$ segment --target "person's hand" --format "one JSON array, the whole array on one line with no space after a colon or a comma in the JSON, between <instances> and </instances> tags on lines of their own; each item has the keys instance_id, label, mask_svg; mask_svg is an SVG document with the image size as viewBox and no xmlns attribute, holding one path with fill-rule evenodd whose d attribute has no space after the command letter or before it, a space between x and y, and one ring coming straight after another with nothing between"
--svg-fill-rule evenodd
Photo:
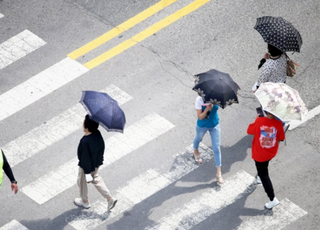
<instances>
[{"instance_id":1,"label":"person's hand","mask_svg":"<svg viewBox=\"0 0 320 230\"><path fill-rule=\"evenodd\" d=\"M14 194L16 194L18 191L18 185L15 183L11 183L11 188L13 192L14 190Z\"/></svg>"},{"instance_id":2,"label":"person's hand","mask_svg":"<svg viewBox=\"0 0 320 230\"><path fill-rule=\"evenodd\" d=\"M211 111L213 107L213 105L211 103L207 105L206 108L207 111Z\"/></svg>"},{"instance_id":3,"label":"person's hand","mask_svg":"<svg viewBox=\"0 0 320 230\"><path fill-rule=\"evenodd\" d=\"M270 54L269 53L265 53L264 57L262 58L267 59L269 59L270 58Z\"/></svg>"}]
</instances>

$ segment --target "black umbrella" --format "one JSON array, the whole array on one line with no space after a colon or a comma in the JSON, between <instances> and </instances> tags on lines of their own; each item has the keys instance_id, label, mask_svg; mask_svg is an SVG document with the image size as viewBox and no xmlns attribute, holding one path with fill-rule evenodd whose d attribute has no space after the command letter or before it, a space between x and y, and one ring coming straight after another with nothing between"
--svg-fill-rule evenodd
<instances>
[{"instance_id":1,"label":"black umbrella","mask_svg":"<svg viewBox=\"0 0 320 230\"><path fill-rule=\"evenodd\" d=\"M80 102L85 108L89 114L91 119L97 122L101 125L108 131L123 132L124 126L126 122L125 114L119 106L116 100L115 100L108 95L109 94L93 91L83 91L82 97Z\"/></svg>"},{"instance_id":2,"label":"black umbrella","mask_svg":"<svg viewBox=\"0 0 320 230\"><path fill-rule=\"evenodd\" d=\"M261 35L266 43L270 44L274 46L284 52L292 51L295 52L299 52L302 45L302 40L301 36L299 32L292 24L281 17L264 16L257 19L256 25L254 27Z\"/></svg>"},{"instance_id":3,"label":"black umbrella","mask_svg":"<svg viewBox=\"0 0 320 230\"><path fill-rule=\"evenodd\" d=\"M240 88L232 79L229 74L218 71L214 69L212 69L207 72L199 74L195 76L195 85L192 90L196 91L200 95L205 103L210 103L218 105L223 108L234 103L238 103L237 92Z\"/></svg>"}]
</instances>

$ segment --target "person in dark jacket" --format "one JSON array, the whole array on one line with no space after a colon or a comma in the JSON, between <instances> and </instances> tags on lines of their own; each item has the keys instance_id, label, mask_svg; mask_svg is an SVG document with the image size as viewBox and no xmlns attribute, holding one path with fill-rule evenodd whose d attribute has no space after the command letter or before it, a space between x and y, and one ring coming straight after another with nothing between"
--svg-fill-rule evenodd
<instances>
[{"instance_id":1,"label":"person in dark jacket","mask_svg":"<svg viewBox=\"0 0 320 230\"><path fill-rule=\"evenodd\" d=\"M98 174L99 166L103 165L103 158L105 147L103 138L99 130L98 131L99 124L91 119L90 119L89 115L86 115L83 125L84 130L85 134L81 139L79 144L77 153L79 162L78 164L79 166L78 180L77 182L79 187L80 193L80 198L75 198L74 203L79 206L86 208L90 208L90 203L88 197L88 192L87 183L92 183L101 194L101 195L107 199L108 203L108 212L114 207L118 200L112 197L103 180Z\"/></svg>"},{"instance_id":2,"label":"person in dark jacket","mask_svg":"<svg viewBox=\"0 0 320 230\"><path fill-rule=\"evenodd\" d=\"M2 187L3 175L3 170L11 182L11 187L12 191L14 191L15 195L18 191L18 187L17 182L14 177L12 170L7 160L5 155L1 149L0 148L1 153L0 158L0 188Z\"/></svg>"}]
</instances>

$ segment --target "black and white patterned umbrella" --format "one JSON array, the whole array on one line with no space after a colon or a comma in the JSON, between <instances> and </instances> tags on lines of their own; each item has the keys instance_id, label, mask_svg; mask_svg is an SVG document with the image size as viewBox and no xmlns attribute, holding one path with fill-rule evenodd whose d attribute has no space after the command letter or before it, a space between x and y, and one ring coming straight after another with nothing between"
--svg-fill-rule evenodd
<instances>
[{"instance_id":1,"label":"black and white patterned umbrella","mask_svg":"<svg viewBox=\"0 0 320 230\"><path fill-rule=\"evenodd\" d=\"M200 74L195 75L195 85L192 90L196 91L200 95L205 103L211 103L215 105L219 105L221 108L225 108L228 105L235 103L239 103L237 95L237 92L240 88L237 83L233 81L229 74L221 72L214 69L208 71Z\"/></svg>"},{"instance_id":2,"label":"black and white patterned umbrella","mask_svg":"<svg viewBox=\"0 0 320 230\"><path fill-rule=\"evenodd\" d=\"M282 51L285 52L291 51L295 52L299 52L302 44L302 40L301 36L299 32L292 24L281 17L264 16L257 19L256 25L254 27L261 35L266 43L270 44L276 47Z\"/></svg>"}]
</instances>

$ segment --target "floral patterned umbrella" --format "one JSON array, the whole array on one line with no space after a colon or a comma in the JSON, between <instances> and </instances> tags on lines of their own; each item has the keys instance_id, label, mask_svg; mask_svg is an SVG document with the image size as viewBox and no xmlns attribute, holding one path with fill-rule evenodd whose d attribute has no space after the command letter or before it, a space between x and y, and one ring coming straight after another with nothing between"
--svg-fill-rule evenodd
<instances>
[{"instance_id":1,"label":"floral patterned umbrella","mask_svg":"<svg viewBox=\"0 0 320 230\"><path fill-rule=\"evenodd\" d=\"M308 111L306 107L297 90L294 89L283 83L279 83L265 82L267 83L262 83L255 93L255 95L259 101L265 111L271 113L279 118L284 121L297 120L303 120Z\"/></svg>"},{"instance_id":2,"label":"floral patterned umbrella","mask_svg":"<svg viewBox=\"0 0 320 230\"><path fill-rule=\"evenodd\" d=\"M291 51L295 52L299 52L302 45L302 40L301 36L299 32L292 24L281 17L264 16L257 19L256 25L254 27L261 35L266 43L268 43L276 47L282 51L285 52Z\"/></svg>"},{"instance_id":3,"label":"floral patterned umbrella","mask_svg":"<svg viewBox=\"0 0 320 230\"><path fill-rule=\"evenodd\" d=\"M223 108L234 103L238 103L237 92L240 88L232 79L229 74L225 73L212 69L207 72L199 74L195 76L195 85L192 90L196 91L200 95L205 103L211 103L219 106Z\"/></svg>"}]
</instances>

